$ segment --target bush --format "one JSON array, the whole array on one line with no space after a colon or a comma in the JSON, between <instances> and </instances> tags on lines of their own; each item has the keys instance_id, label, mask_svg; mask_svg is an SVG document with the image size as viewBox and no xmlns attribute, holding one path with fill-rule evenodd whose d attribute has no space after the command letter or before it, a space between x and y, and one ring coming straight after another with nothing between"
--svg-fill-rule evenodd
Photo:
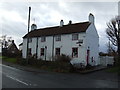
<instances>
[{"instance_id":1,"label":"bush","mask_svg":"<svg viewBox=\"0 0 120 90\"><path fill-rule=\"evenodd\" d=\"M57 61L70 62L71 58L68 56L64 54L56 56L55 60Z\"/></svg>"},{"instance_id":2,"label":"bush","mask_svg":"<svg viewBox=\"0 0 120 90\"><path fill-rule=\"evenodd\" d=\"M13 53L3 52L2 55L7 57L14 58L21 57L22 55L22 53L21 52Z\"/></svg>"},{"instance_id":3,"label":"bush","mask_svg":"<svg viewBox=\"0 0 120 90\"><path fill-rule=\"evenodd\" d=\"M28 65L39 68L45 70L51 71L64 72L69 72L71 68L71 64L67 61L65 60L66 58L65 59L60 61L61 60L51 61L45 61L41 59L37 60L39 59L31 58L29 58L28 61L28 63L26 59L18 58L17 59L17 63L21 65Z\"/></svg>"},{"instance_id":4,"label":"bush","mask_svg":"<svg viewBox=\"0 0 120 90\"><path fill-rule=\"evenodd\" d=\"M22 58L17 58L17 64L24 65L24 66L27 65L27 60Z\"/></svg>"}]
</instances>

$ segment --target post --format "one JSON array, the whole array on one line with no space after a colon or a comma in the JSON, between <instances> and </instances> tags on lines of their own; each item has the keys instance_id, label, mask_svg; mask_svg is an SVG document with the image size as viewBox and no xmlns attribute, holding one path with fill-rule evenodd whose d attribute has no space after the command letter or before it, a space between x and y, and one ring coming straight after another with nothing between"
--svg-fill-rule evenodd
<instances>
[{"instance_id":1,"label":"post","mask_svg":"<svg viewBox=\"0 0 120 90\"><path fill-rule=\"evenodd\" d=\"M28 62L28 57L29 59L28 54L29 42L29 33L30 21L30 15L31 7L29 7L29 11L28 18L28 28L27 41L27 48L26 52L27 64Z\"/></svg>"}]
</instances>

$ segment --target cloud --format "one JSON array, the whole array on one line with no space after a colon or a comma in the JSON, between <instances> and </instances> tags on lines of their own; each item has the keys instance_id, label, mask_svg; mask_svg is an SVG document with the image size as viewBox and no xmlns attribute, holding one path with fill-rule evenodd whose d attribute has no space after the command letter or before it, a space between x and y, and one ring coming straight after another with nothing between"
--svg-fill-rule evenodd
<instances>
[{"instance_id":1,"label":"cloud","mask_svg":"<svg viewBox=\"0 0 120 90\"><path fill-rule=\"evenodd\" d=\"M2 16L2 23L0 20L0 24L2 24L2 28L3 34L6 34L11 36L14 37L15 41L16 41L17 45L22 42L22 38L27 32L28 7L31 6L31 24L34 23L36 23L38 28L50 27L59 25L61 19L63 19L65 24L68 24L69 20L72 20L72 23L76 23L81 22L88 21L88 17L89 13L93 13L95 17L95 23L100 39L100 51L105 51L104 47L105 48L106 48L105 44L107 40L105 32L105 30L107 27L106 23L108 22L118 14L118 6L117 2L65 2L62 0L63 1L49 2L4 2L0 3L0 11ZM33 20L34 18L35 20L35 21Z\"/></svg>"}]
</instances>

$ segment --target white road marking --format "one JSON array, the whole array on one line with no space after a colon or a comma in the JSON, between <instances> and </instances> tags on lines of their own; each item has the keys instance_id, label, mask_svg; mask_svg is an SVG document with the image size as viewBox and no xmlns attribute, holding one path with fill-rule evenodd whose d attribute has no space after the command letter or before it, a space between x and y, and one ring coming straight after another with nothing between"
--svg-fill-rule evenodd
<instances>
[{"instance_id":1,"label":"white road marking","mask_svg":"<svg viewBox=\"0 0 120 90\"><path fill-rule=\"evenodd\" d=\"M15 78L8 75L5 76L9 78L10 78L19 82L28 86L29 84L26 83L20 80Z\"/></svg>"},{"instance_id":2,"label":"white road marking","mask_svg":"<svg viewBox=\"0 0 120 90\"><path fill-rule=\"evenodd\" d=\"M17 81L28 86L28 85L33 86L37 86L37 84L27 84L27 83L20 80L16 78L12 77L8 75L6 74L8 73L3 73L1 70L0 73L2 73L7 77ZM11 69L18 70L20 70L6 65L0 64L0 65Z\"/></svg>"}]
</instances>

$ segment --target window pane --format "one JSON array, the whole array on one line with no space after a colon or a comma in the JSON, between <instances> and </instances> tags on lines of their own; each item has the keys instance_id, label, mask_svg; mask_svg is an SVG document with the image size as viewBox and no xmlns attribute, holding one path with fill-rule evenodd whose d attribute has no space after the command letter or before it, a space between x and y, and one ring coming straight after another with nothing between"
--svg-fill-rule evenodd
<instances>
[{"instance_id":1,"label":"window pane","mask_svg":"<svg viewBox=\"0 0 120 90\"><path fill-rule=\"evenodd\" d=\"M41 48L41 56L44 56L44 48Z\"/></svg>"},{"instance_id":2,"label":"window pane","mask_svg":"<svg viewBox=\"0 0 120 90\"><path fill-rule=\"evenodd\" d=\"M72 34L72 40L78 40L78 34Z\"/></svg>"},{"instance_id":3,"label":"window pane","mask_svg":"<svg viewBox=\"0 0 120 90\"><path fill-rule=\"evenodd\" d=\"M28 48L28 54L31 55L31 48Z\"/></svg>"},{"instance_id":4,"label":"window pane","mask_svg":"<svg viewBox=\"0 0 120 90\"><path fill-rule=\"evenodd\" d=\"M58 35L55 37L56 41L61 41L61 35Z\"/></svg>"},{"instance_id":5,"label":"window pane","mask_svg":"<svg viewBox=\"0 0 120 90\"><path fill-rule=\"evenodd\" d=\"M72 57L78 57L78 48L72 48Z\"/></svg>"},{"instance_id":6,"label":"window pane","mask_svg":"<svg viewBox=\"0 0 120 90\"><path fill-rule=\"evenodd\" d=\"M28 41L30 44L32 42L32 38L29 38Z\"/></svg>"},{"instance_id":7,"label":"window pane","mask_svg":"<svg viewBox=\"0 0 120 90\"><path fill-rule=\"evenodd\" d=\"M60 48L56 48L56 55L60 55Z\"/></svg>"},{"instance_id":8,"label":"window pane","mask_svg":"<svg viewBox=\"0 0 120 90\"><path fill-rule=\"evenodd\" d=\"M46 37L41 37L41 42L45 42L46 41Z\"/></svg>"}]
</instances>

